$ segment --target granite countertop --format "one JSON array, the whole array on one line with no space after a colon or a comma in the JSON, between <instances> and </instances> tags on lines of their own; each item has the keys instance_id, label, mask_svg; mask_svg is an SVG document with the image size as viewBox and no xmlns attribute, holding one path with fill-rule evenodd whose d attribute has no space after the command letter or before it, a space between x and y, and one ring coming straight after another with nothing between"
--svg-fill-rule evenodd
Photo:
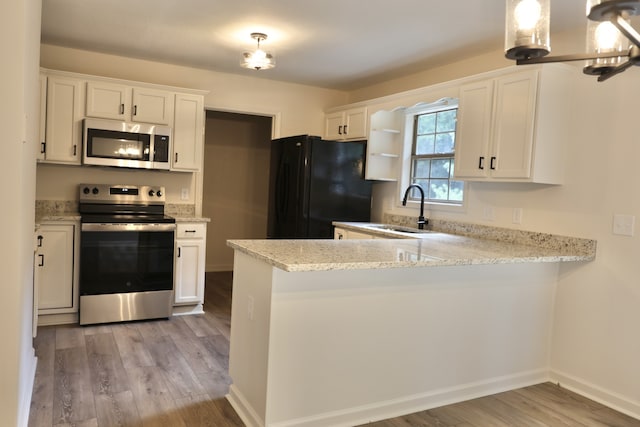
<instances>
[{"instance_id":1,"label":"granite countertop","mask_svg":"<svg viewBox=\"0 0 640 427\"><path fill-rule=\"evenodd\" d=\"M211 219L206 217L184 216L174 216L175 219L177 223L185 222L196 223L207 223L211 221Z\"/></svg>"},{"instance_id":2,"label":"granite countertop","mask_svg":"<svg viewBox=\"0 0 640 427\"><path fill-rule=\"evenodd\" d=\"M591 248L571 245L554 248L518 244L436 232L431 232L418 239L333 240L228 240L227 245L234 249L286 271L319 271L332 270L419 267L516 263L527 263L591 261L595 256L595 247Z\"/></svg>"}]
</instances>

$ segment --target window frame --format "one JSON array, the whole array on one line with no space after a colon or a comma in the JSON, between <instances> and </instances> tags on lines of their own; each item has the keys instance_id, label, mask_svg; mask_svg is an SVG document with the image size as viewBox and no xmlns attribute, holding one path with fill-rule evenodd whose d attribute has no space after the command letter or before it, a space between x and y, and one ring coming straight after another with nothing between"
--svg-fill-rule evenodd
<instances>
[{"instance_id":1,"label":"window frame","mask_svg":"<svg viewBox=\"0 0 640 427\"><path fill-rule=\"evenodd\" d=\"M401 202L406 188L412 184L413 166L413 155L415 128L415 123L419 115L460 108L458 98L446 97L431 103L419 103L413 107L405 109L404 140L404 152L401 170L401 178L398 184L398 191L397 206L402 207ZM466 212L469 193L467 182L462 180L455 180L463 182L463 200L459 202L457 201L445 201L425 198L425 207L431 210L461 213ZM420 199L408 197L407 206L415 207L420 204ZM455 144L453 156L450 156L455 163ZM457 134L457 122L456 124L456 136ZM425 188L425 193L429 190Z\"/></svg>"}]
</instances>

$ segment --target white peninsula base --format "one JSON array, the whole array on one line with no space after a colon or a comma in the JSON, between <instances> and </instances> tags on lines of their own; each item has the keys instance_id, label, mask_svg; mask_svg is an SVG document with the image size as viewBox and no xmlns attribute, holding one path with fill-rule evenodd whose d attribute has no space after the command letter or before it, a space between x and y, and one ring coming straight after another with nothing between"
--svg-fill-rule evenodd
<instances>
[{"instance_id":1,"label":"white peninsula base","mask_svg":"<svg viewBox=\"0 0 640 427\"><path fill-rule=\"evenodd\" d=\"M343 269L323 271L285 271L236 249L235 256L230 348L230 374L233 381L228 398L247 426L350 426L383 419L541 382L547 380L554 294L558 271L558 263L529 263L374 269Z\"/></svg>"}]
</instances>

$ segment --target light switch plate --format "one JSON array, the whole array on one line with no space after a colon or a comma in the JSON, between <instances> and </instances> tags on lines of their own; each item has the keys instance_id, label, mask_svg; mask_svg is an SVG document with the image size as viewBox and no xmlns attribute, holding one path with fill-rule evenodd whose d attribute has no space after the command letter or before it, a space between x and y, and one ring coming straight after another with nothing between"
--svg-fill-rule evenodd
<instances>
[{"instance_id":1,"label":"light switch plate","mask_svg":"<svg viewBox=\"0 0 640 427\"><path fill-rule=\"evenodd\" d=\"M512 217L512 223L515 224L521 224L522 222L523 209L521 208L513 208Z\"/></svg>"},{"instance_id":2,"label":"light switch plate","mask_svg":"<svg viewBox=\"0 0 640 427\"><path fill-rule=\"evenodd\" d=\"M612 232L617 235L632 236L634 235L635 216L631 215L615 214L613 220L613 228Z\"/></svg>"},{"instance_id":3,"label":"light switch plate","mask_svg":"<svg viewBox=\"0 0 640 427\"><path fill-rule=\"evenodd\" d=\"M181 200L188 200L189 198L189 189L187 188L182 188L181 191Z\"/></svg>"}]
</instances>

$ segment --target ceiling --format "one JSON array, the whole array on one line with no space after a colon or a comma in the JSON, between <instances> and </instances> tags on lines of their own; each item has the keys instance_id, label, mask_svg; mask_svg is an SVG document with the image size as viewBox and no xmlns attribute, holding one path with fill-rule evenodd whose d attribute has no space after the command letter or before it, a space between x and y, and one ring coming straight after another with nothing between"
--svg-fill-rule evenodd
<instances>
[{"instance_id":1,"label":"ceiling","mask_svg":"<svg viewBox=\"0 0 640 427\"><path fill-rule=\"evenodd\" d=\"M68 0L43 0L42 19L42 42L51 44L183 65L218 71L343 90L355 89L452 61L460 57L503 48L505 0L475 0L453 1L419 0ZM556 0L551 7L551 33L585 26L585 0ZM250 32L264 32L269 39L262 43L264 50L274 53L276 64L275 69L258 71L243 69L239 65L242 52L255 49L255 41L250 36Z\"/></svg>"}]
</instances>

